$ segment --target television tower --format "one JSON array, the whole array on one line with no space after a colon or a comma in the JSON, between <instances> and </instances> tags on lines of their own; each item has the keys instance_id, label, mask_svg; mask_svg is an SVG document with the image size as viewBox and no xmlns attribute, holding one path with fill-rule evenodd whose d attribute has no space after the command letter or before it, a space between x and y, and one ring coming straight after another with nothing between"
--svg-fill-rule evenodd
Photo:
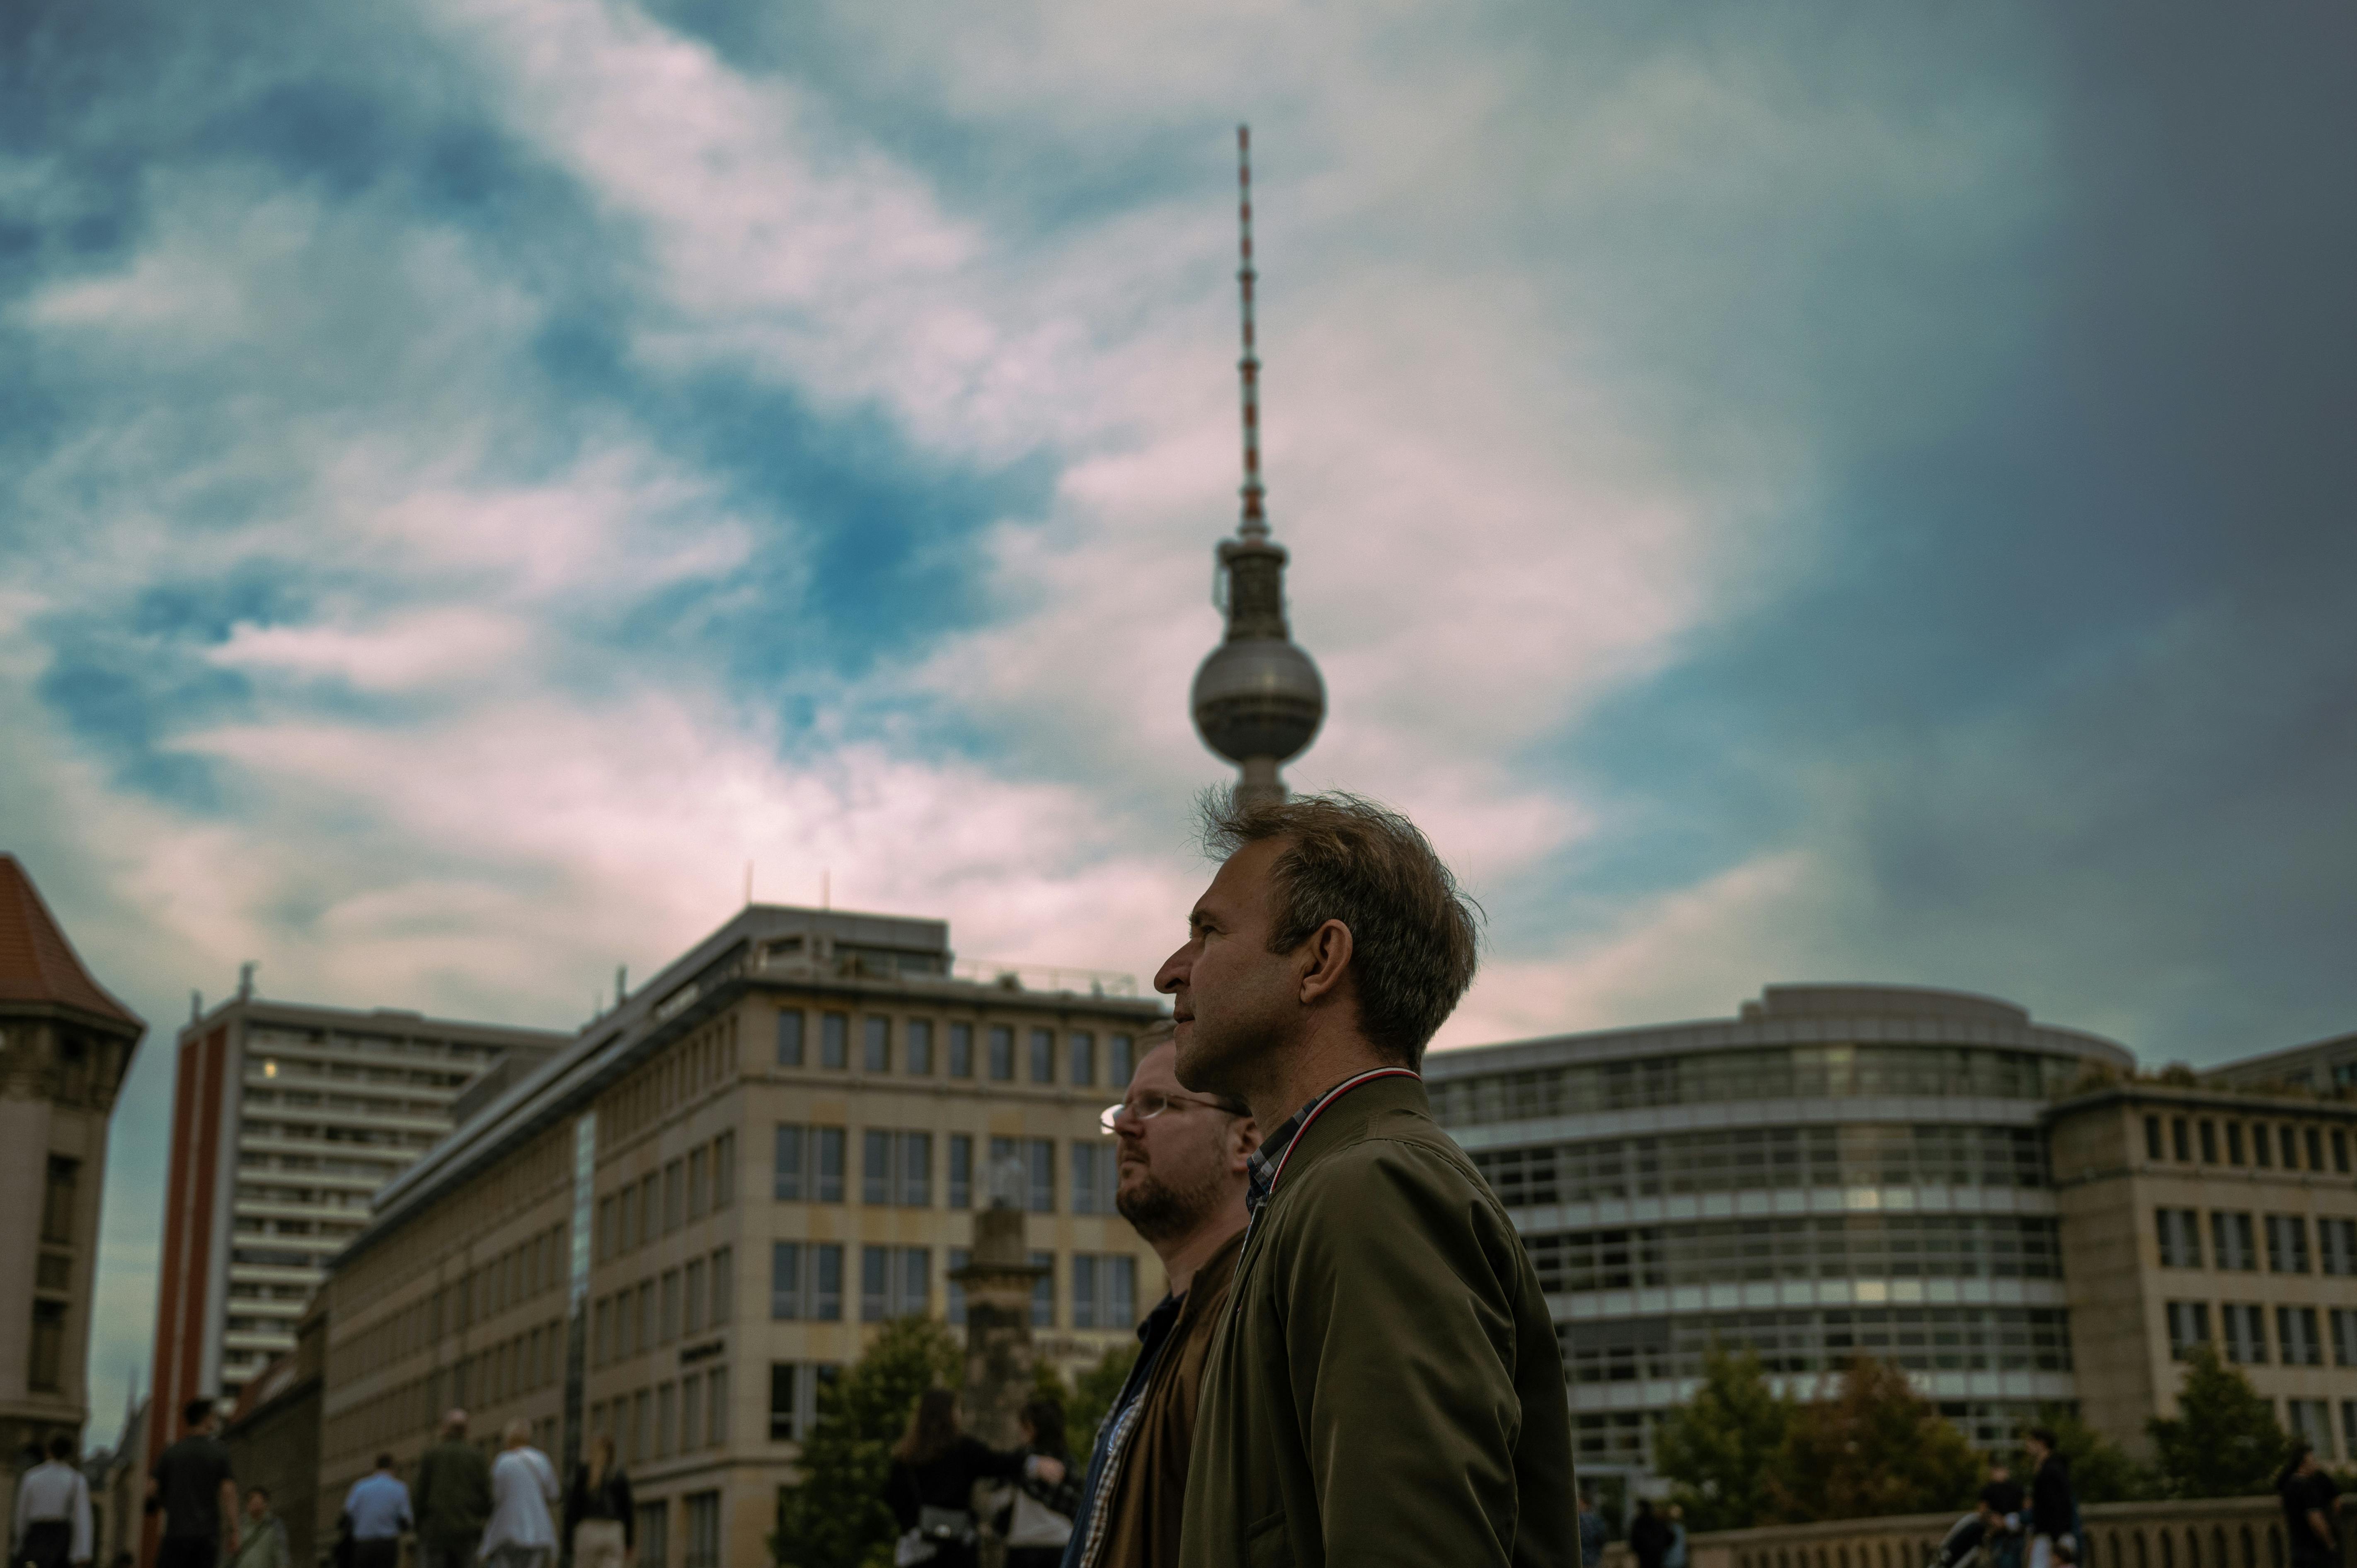
<instances>
[{"instance_id":1,"label":"television tower","mask_svg":"<svg viewBox=\"0 0 2357 1568\"><path fill-rule=\"evenodd\" d=\"M1235 801L1245 806L1286 799L1280 766L1307 748L1323 722L1325 696L1321 677L1308 655L1290 640L1282 584L1288 553L1272 541L1265 512L1259 456L1258 374L1254 327L1254 284L1248 126L1239 126L1242 338L1243 505L1238 534L1217 544L1219 586L1213 599L1228 615L1225 639L1199 667L1190 693L1194 721L1207 746L1240 767Z\"/></svg>"}]
</instances>

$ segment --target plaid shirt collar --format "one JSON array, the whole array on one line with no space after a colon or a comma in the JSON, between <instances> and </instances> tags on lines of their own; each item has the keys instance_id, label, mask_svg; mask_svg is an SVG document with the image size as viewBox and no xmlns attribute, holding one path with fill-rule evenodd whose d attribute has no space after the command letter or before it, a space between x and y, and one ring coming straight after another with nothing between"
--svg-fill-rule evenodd
<instances>
[{"instance_id":1,"label":"plaid shirt collar","mask_svg":"<svg viewBox=\"0 0 2357 1568\"><path fill-rule=\"evenodd\" d=\"M1327 1101L1361 1082L1377 1077L1421 1076L1407 1069L1395 1067L1373 1069L1352 1075L1308 1100L1248 1156L1246 1204L1249 1216L1254 1219L1272 1193L1289 1146Z\"/></svg>"}]
</instances>

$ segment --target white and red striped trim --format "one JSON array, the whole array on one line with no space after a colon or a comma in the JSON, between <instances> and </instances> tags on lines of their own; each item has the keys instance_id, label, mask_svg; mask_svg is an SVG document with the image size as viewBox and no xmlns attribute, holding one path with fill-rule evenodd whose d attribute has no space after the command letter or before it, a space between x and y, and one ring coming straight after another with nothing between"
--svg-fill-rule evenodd
<instances>
[{"instance_id":1,"label":"white and red striped trim","mask_svg":"<svg viewBox=\"0 0 2357 1568\"><path fill-rule=\"evenodd\" d=\"M1269 1195L1272 1200L1286 1166L1316 1120L1326 1109L1351 1090L1365 1083L1383 1078L1404 1077L1420 1079L1420 1074L1405 1067L1387 1067L1368 1071L1347 1079L1330 1090L1309 1111L1293 1134L1271 1175Z\"/></svg>"}]
</instances>

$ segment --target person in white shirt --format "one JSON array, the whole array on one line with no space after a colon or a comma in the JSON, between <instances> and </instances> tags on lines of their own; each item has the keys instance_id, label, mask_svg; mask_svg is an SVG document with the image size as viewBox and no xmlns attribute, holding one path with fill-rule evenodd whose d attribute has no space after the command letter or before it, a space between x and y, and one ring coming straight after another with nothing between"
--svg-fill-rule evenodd
<instances>
[{"instance_id":1,"label":"person in white shirt","mask_svg":"<svg viewBox=\"0 0 2357 1568\"><path fill-rule=\"evenodd\" d=\"M544 1453L531 1444L528 1423L511 1422L504 1433L506 1447L491 1466L492 1512L482 1539L478 1557L500 1568L547 1568L556 1548L556 1536L550 1508L559 1498L559 1484L552 1463Z\"/></svg>"},{"instance_id":2,"label":"person in white shirt","mask_svg":"<svg viewBox=\"0 0 2357 1568\"><path fill-rule=\"evenodd\" d=\"M66 1568L67 1564L86 1564L91 1560L93 1527L88 1481L71 1463L75 1444L71 1437L59 1432L48 1439L46 1461L28 1469L21 1479L15 1506L11 1563L34 1564L40 1568Z\"/></svg>"}]
</instances>

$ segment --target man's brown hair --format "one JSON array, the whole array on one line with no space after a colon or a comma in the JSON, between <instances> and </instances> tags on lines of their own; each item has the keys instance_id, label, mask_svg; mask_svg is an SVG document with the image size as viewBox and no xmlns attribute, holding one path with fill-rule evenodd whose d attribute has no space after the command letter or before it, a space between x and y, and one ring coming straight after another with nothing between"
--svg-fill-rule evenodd
<instances>
[{"instance_id":1,"label":"man's brown hair","mask_svg":"<svg viewBox=\"0 0 2357 1568\"><path fill-rule=\"evenodd\" d=\"M1329 919L1349 928L1353 944L1351 963L1362 1030L1378 1051L1405 1066L1420 1067L1425 1047L1469 988L1478 964L1476 906L1420 831L1404 816L1361 797L1336 791L1246 806L1214 791L1202 800L1205 849L1225 860L1253 843L1277 840L1285 845L1271 866L1272 926L1269 950L1286 953L1301 946Z\"/></svg>"}]
</instances>

